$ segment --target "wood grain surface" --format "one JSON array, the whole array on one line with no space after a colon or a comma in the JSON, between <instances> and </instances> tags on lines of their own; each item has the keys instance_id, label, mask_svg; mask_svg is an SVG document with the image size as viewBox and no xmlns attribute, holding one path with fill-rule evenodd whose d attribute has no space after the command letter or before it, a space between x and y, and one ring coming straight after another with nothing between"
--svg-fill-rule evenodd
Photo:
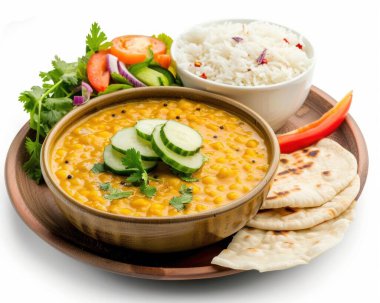
<instances>
[{"instance_id":1,"label":"wood grain surface","mask_svg":"<svg viewBox=\"0 0 380 303\"><path fill-rule=\"evenodd\" d=\"M12 143L7 156L5 176L8 192L15 209L26 224L38 235L44 240L59 250L74 258L115 273L141 278L175 280L201 279L218 277L235 274L241 271L210 265L211 259L230 243L231 237L208 247L196 250L172 254L148 254L129 250L109 245L95 240L83 234L73 227L62 214L54 203L52 195L46 185L37 185L25 175L22 166L26 158L26 152L24 148L24 141L30 130L27 123L19 132ZM368 168L368 155L365 140L355 121L349 116L337 131L330 137L352 152L358 161L358 171L361 181L361 191L365 185ZM304 105L288 122L278 133L289 131L316 119L329 109L336 101L318 88L313 87Z\"/></svg>"}]
</instances>

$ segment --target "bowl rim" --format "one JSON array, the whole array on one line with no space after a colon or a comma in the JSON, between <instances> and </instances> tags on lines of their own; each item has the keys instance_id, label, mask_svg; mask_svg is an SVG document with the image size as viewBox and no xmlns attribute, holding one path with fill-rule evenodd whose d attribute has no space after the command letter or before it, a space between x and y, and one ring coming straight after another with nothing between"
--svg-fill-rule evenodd
<instances>
[{"instance_id":1,"label":"bowl rim","mask_svg":"<svg viewBox=\"0 0 380 303\"><path fill-rule=\"evenodd\" d=\"M215 86L215 87L233 90L241 90L262 91L281 88L299 80L305 77L313 71L315 67L316 57L315 50L313 45L308 38L303 35L297 31L293 29L283 25L273 22L264 20L244 18L240 19L236 18L229 19L217 19L210 21L199 23L188 28L176 37L173 42L171 48L171 54L172 58L175 63L177 69L184 73L189 77L196 81L202 82L206 84ZM255 86L251 85L240 86L218 82L208 79L201 78L192 73L186 69L183 68L178 65L176 57L177 51L177 44L180 37L197 27L223 23L224 22L240 23L261 22L266 23L278 26L290 31L298 36L302 38L309 48L308 53L311 63L309 67L304 71L300 74L288 80L273 84Z\"/></svg>"},{"instance_id":2,"label":"bowl rim","mask_svg":"<svg viewBox=\"0 0 380 303\"><path fill-rule=\"evenodd\" d=\"M42 173L45 181L47 185L52 192L59 200L71 203L82 210L103 218L123 222L148 224L157 223L161 224L170 223L181 223L191 221L196 221L210 217L219 215L238 207L248 202L261 193L273 178L279 164L280 152L279 145L275 133L266 121L258 114L251 109L235 100L227 97L212 93L190 88L178 87L145 87L136 89L123 90L97 97L93 99L89 102L73 110L61 119L53 128L45 139L42 148L40 157ZM262 128L261 132L265 131L266 142L271 154L268 171L260 182L246 194L232 202L216 208L195 214L173 216L153 217L138 217L115 214L99 210L83 204L70 197L57 183L53 175L49 156L57 137L61 136L67 128L67 124L77 116L81 116L76 122L94 113L94 109L99 110L105 109L120 104L135 101L139 99L158 98L164 98L165 92L167 95L176 94L195 102L203 102L190 98L194 94L216 100L225 104L226 103L240 111L244 112L255 121L249 125L258 123ZM109 104L102 106L101 105L106 99L115 99ZM146 96L134 97L135 93L140 94L140 92ZM220 109L229 112L229 111L218 106L214 106ZM169 98L180 98L177 96L173 96ZM207 101L203 103L209 105Z\"/></svg>"}]
</instances>

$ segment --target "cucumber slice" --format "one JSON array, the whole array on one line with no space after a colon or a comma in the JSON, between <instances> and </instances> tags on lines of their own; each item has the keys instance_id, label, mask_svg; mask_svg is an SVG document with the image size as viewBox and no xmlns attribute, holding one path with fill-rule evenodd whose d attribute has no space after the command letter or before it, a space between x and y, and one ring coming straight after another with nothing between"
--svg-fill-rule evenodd
<instances>
[{"instance_id":1,"label":"cucumber slice","mask_svg":"<svg viewBox=\"0 0 380 303\"><path fill-rule=\"evenodd\" d=\"M133 168L132 170L125 167L122 163L122 159L124 155L113 148L112 145L107 145L104 150L103 156L104 160L104 163L108 170L116 174L121 175L127 175L132 173L134 172ZM157 163L157 161L146 161L142 161L143 166L146 171L150 171L156 167Z\"/></svg>"},{"instance_id":2,"label":"cucumber slice","mask_svg":"<svg viewBox=\"0 0 380 303\"><path fill-rule=\"evenodd\" d=\"M168 121L167 120L157 119L145 119L137 122L135 126L137 134L137 135L146 140L151 141L152 135L152 133L154 129L157 125L164 124Z\"/></svg>"},{"instance_id":3,"label":"cucumber slice","mask_svg":"<svg viewBox=\"0 0 380 303\"><path fill-rule=\"evenodd\" d=\"M171 85L175 84L176 80L173 74L167 69L160 67L162 66L155 65L151 65L148 67L156 71L161 73L162 74L167 78L169 85Z\"/></svg>"},{"instance_id":4,"label":"cucumber slice","mask_svg":"<svg viewBox=\"0 0 380 303\"><path fill-rule=\"evenodd\" d=\"M169 80L161 73L157 71L147 67L146 67L139 69L133 74L137 79L141 81L145 84L149 86L169 86Z\"/></svg>"},{"instance_id":5,"label":"cucumber slice","mask_svg":"<svg viewBox=\"0 0 380 303\"><path fill-rule=\"evenodd\" d=\"M159 160L159 156L154 152L151 146L151 143L145 140L140 138L137 134L136 130L133 126L129 128L125 128L116 133L111 139L111 143L114 149L124 154L128 149L133 148L140 152L142 160L153 161Z\"/></svg>"},{"instance_id":6,"label":"cucumber slice","mask_svg":"<svg viewBox=\"0 0 380 303\"><path fill-rule=\"evenodd\" d=\"M159 155L164 162L176 170L185 173L192 173L198 170L203 164L203 155L199 152L191 156L185 156L179 155L166 147L161 139L160 133L163 126L158 124L154 130L152 136L152 147L155 152Z\"/></svg>"},{"instance_id":7,"label":"cucumber slice","mask_svg":"<svg viewBox=\"0 0 380 303\"><path fill-rule=\"evenodd\" d=\"M167 148L171 150L180 155L187 156L193 155L199 151L202 144L202 138L200 134L196 131L190 127L181 123L174 121L169 120L162 128L160 134L163 142Z\"/></svg>"}]
</instances>

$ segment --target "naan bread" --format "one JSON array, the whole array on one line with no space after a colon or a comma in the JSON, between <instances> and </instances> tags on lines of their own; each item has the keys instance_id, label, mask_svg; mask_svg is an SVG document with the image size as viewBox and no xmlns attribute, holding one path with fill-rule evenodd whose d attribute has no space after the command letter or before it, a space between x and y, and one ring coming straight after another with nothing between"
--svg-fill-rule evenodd
<instances>
[{"instance_id":1,"label":"naan bread","mask_svg":"<svg viewBox=\"0 0 380 303\"><path fill-rule=\"evenodd\" d=\"M248 222L247 226L253 227L266 230L297 230L309 228L339 216L342 213L349 207L356 197L360 188L360 179L358 174L347 188L346 188L331 200L322 205L322 206L310 208L293 208L287 207L261 211Z\"/></svg>"},{"instance_id":2,"label":"naan bread","mask_svg":"<svg viewBox=\"0 0 380 303\"><path fill-rule=\"evenodd\" d=\"M271 189L267 197L262 206L262 209L266 209L286 207L315 207L323 204L330 200L351 183L357 173L357 162L354 156L348 151L331 139L323 139L315 145L295 152L291 154L282 154L278 171L276 175Z\"/></svg>"},{"instance_id":3,"label":"naan bread","mask_svg":"<svg viewBox=\"0 0 380 303\"><path fill-rule=\"evenodd\" d=\"M228 248L224 250L212 260L212 264L242 270L248 270L255 269L261 272L286 269L302 264L306 264L319 255L334 246L341 241L349 225L353 218L353 210L355 203L353 203L350 208L339 217L321 224L309 229L296 231L266 231L258 229L246 227L239 231L234 237Z\"/></svg>"}]
</instances>

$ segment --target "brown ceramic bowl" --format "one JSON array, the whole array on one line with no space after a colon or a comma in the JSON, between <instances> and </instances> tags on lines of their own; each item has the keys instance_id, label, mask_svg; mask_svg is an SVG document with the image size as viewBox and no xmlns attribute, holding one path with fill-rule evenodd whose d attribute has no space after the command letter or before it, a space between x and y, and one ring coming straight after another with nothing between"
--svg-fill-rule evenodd
<instances>
[{"instance_id":1,"label":"brown ceramic bowl","mask_svg":"<svg viewBox=\"0 0 380 303\"><path fill-rule=\"evenodd\" d=\"M96 239L112 244L132 249L150 252L170 252L188 250L208 245L227 237L241 229L252 216L256 214L268 192L270 184L278 166L280 152L277 139L271 128L263 119L250 109L234 100L214 94L194 89L174 87L150 87L126 90L99 97L69 113L54 127L47 137L42 147L41 162L43 176L49 188L55 196L55 201L63 213L74 226L84 233ZM74 200L63 191L55 181L50 165L51 152L59 137L75 122L99 110L116 104L134 101L148 98L185 98L211 105L236 115L263 134L268 149L270 165L267 174L259 184L243 197L224 206L197 214L173 217L138 217L126 216L108 213L86 206Z\"/></svg>"}]
</instances>

